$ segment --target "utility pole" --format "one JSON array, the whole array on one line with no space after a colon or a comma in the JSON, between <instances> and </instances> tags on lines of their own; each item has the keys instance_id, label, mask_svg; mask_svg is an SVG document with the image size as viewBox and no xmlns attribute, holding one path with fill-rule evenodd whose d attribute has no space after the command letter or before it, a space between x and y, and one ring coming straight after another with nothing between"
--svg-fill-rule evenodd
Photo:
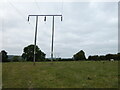
<instances>
[{"instance_id":1,"label":"utility pole","mask_svg":"<svg viewBox=\"0 0 120 90\"><path fill-rule=\"evenodd\" d=\"M28 20L29 22L30 16L35 16L36 17L36 21L35 34L34 47L34 61L33 59L34 63L35 66L36 53L36 44L37 36L37 32L38 18L40 16L44 16L44 21L46 21L46 17L48 16L52 16L53 17L52 26L52 38L51 51L51 61L53 61L53 50L54 36L54 17L58 17L57 16L61 17L61 22L62 20L62 15L28 15Z\"/></svg>"},{"instance_id":2,"label":"utility pole","mask_svg":"<svg viewBox=\"0 0 120 90\"><path fill-rule=\"evenodd\" d=\"M35 65L36 53L36 45L37 33L37 28L38 20L38 16L36 16L36 25L35 30L35 34L34 47L34 65Z\"/></svg>"},{"instance_id":3,"label":"utility pole","mask_svg":"<svg viewBox=\"0 0 120 90\"><path fill-rule=\"evenodd\" d=\"M54 36L54 16L53 16L52 29L52 39L51 52L51 61L53 61L53 48Z\"/></svg>"}]
</instances>

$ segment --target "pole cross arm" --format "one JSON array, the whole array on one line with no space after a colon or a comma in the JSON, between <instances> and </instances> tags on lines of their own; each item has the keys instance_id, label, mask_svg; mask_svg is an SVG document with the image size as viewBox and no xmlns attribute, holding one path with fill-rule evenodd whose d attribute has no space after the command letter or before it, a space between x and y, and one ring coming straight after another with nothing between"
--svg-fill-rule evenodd
<instances>
[{"instance_id":1,"label":"pole cross arm","mask_svg":"<svg viewBox=\"0 0 120 90\"><path fill-rule=\"evenodd\" d=\"M63 19L62 15L28 15L28 22L30 18L30 16L45 16L46 19L46 16L61 16L61 20L62 22L62 17Z\"/></svg>"},{"instance_id":2,"label":"pole cross arm","mask_svg":"<svg viewBox=\"0 0 120 90\"><path fill-rule=\"evenodd\" d=\"M61 15L28 15L31 16L63 16Z\"/></svg>"}]
</instances>

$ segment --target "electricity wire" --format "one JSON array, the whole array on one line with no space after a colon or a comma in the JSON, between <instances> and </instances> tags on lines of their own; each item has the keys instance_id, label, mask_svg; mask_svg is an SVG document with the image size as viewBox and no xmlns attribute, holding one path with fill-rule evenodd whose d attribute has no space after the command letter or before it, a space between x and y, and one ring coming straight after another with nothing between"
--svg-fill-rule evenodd
<instances>
[{"instance_id":1,"label":"electricity wire","mask_svg":"<svg viewBox=\"0 0 120 90\"><path fill-rule=\"evenodd\" d=\"M14 8L19 15L29 24L33 29L34 27L31 23L27 21L26 17L24 17L24 14L17 8L12 4L14 3L11 3L11 2L7 0L9 2L7 3L11 5L10 6Z\"/></svg>"},{"instance_id":2,"label":"electricity wire","mask_svg":"<svg viewBox=\"0 0 120 90\"><path fill-rule=\"evenodd\" d=\"M37 1L35 0L34 0L35 2L35 4L40 14L42 13L39 11L41 11Z\"/></svg>"}]
</instances>

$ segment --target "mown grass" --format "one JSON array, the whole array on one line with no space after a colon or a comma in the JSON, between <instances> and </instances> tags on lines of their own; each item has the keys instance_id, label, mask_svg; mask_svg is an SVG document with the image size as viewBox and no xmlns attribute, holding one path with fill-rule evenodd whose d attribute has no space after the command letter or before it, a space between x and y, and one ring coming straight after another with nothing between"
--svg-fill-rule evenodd
<instances>
[{"instance_id":1,"label":"mown grass","mask_svg":"<svg viewBox=\"0 0 120 90\"><path fill-rule=\"evenodd\" d=\"M3 81L2 82L3 88L117 88L118 86L118 63L117 61L113 62L107 61L85 61L68 61L66 62L37 62L35 66L34 66L32 62L17 62L3 63L2 66L2 77Z\"/></svg>"}]
</instances>

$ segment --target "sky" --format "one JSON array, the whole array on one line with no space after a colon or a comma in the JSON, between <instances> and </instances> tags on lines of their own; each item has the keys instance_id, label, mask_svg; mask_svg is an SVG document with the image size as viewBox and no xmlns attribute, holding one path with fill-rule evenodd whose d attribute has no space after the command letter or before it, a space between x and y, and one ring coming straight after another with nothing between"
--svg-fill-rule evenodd
<instances>
[{"instance_id":1,"label":"sky","mask_svg":"<svg viewBox=\"0 0 120 90\"><path fill-rule=\"evenodd\" d=\"M86 58L90 55L104 55L110 53L114 54L118 53L118 3L116 2L40 2L37 0L32 1L34 2L14 2L14 0L6 0L6 2L4 3L0 3L0 8L1 14L0 19L1 23L0 30L0 42L2 42L2 44L0 44L0 49L2 50L6 50L8 53L8 55L22 55L24 47L34 43L35 19L35 17L30 17L30 21L28 23L27 19L28 15L33 14L62 14L63 16L63 20L61 23L60 17L55 17L55 28L54 49L54 57L70 58L76 53L81 50L85 51ZM44 21L44 17L39 17L38 24L37 44L41 51L42 50L45 54L46 52L46 57L50 57L51 48L52 18L53 17L47 17L47 21L45 23Z\"/></svg>"}]
</instances>

